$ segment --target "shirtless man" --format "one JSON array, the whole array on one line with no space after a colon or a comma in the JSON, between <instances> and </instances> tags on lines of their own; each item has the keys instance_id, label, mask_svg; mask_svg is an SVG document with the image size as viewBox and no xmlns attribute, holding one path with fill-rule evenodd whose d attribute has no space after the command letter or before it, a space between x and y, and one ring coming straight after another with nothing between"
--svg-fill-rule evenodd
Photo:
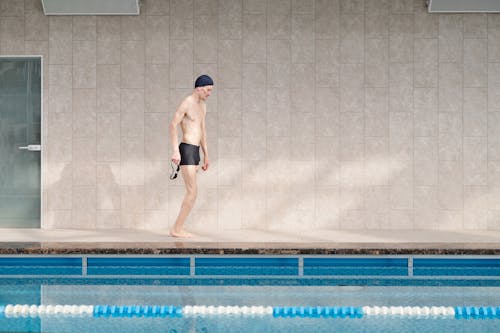
<instances>
[{"instance_id":1,"label":"shirtless man","mask_svg":"<svg viewBox=\"0 0 500 333\"><path fill-rule=\"evenodd\" d=\"M200 158L199 149L201 144L204 156L204 160L202 168L205 172L209 165L205 124L206 108L205 100L210 96L213 89L213 81L208 75L201 75L196 79L194 92L185 98L176 111L169 128L173 152L171 159L173 163L180 166L186 189L186 193L174 226L170 231L170 235L174 237L192 237L193 235L185 231L183 227L185 220L193 207L197 196L197 186L196 175ZM178 144L177 131L177 127L180 123L183 135L180 145Z\"/></svg>"}]
</instances>

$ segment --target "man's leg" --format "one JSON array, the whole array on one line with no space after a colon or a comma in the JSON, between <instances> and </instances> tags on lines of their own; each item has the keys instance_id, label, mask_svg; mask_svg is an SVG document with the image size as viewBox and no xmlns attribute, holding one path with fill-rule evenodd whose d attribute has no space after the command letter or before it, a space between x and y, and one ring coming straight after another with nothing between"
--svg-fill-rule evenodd
<instances>
[{"instance_id":1,"label":"man's leg","mask_svg":"<svg viewBox=\"0 0 500 333\"><path fill-rule=\"evenodd\" d=\"M183 228L184 223L186 219L193 207L197 196L197 189L196 172L197 166L193 165L181 165L181 172L185 183L186 193L180 209L180 211L174 226L170 231L170 235L176 237L192 237L193 235L185 231Z\"/></svg>"}]
</instances>

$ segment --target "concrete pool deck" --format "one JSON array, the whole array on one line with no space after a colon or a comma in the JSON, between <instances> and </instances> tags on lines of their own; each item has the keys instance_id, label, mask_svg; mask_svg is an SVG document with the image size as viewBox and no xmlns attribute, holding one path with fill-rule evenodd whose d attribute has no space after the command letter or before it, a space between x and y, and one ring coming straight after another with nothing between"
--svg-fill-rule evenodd
<instances>
[{"instance_id":1,"label":"concrete pool deck","mask_svg":"<svg viewBox=\"0 0 500 333\"><path fill-rule=\"evenodd\" d=\"M23 229L0 229L0 254L48 254L71 253L168 254L182 253L235 254L241 253L274 254L278 253L329 254L476 254L500 254L500 232L480 230L461 231L397 230L373 230L367 231L347 230L316 230L312 231L300 230L293 232L261 230L239 230L219 232L203 230L192 230L197 236L193 238L183 239L169 237L166 230L153 231L149 230L114 229L104 230L61 230Z\"/></svg>"}]
</instances>

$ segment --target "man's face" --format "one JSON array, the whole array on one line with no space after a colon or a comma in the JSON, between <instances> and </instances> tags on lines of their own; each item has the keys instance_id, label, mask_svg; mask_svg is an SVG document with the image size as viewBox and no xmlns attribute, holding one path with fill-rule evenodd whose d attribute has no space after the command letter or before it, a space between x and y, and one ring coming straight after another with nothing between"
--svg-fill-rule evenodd
<instances>
[{"instance_id":1,"label":"man's face","mask_svg":"<svg viewBox=\"0 0 500 333\"><path fill-rule=\"evenodd\" d=\"M199 93L200 97L202 100L206 100L211 94L213 89L213 86L203 86L205 87L200 87Z\"/></svg>"}]
</instances>

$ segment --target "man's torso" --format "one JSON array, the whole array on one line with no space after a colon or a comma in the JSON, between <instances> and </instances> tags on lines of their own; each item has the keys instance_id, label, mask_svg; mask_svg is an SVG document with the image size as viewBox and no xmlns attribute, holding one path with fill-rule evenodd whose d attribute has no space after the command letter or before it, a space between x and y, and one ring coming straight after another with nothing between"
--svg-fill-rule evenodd
<instances>
[{"instance_id":1,"label":"man's torso","mask_svg":"<svg viewBox=\"0 0 500 333\"><path fill-rule=\"evenodd\" d=\"M202 134L202 128L201 124L204 116L203 103L197 103L190 98L192 97L188 97L187 103L188 105L187 110L180 124L183 132L183 142L195 145L200 145Z\"/></svg>"}]
</instances>

